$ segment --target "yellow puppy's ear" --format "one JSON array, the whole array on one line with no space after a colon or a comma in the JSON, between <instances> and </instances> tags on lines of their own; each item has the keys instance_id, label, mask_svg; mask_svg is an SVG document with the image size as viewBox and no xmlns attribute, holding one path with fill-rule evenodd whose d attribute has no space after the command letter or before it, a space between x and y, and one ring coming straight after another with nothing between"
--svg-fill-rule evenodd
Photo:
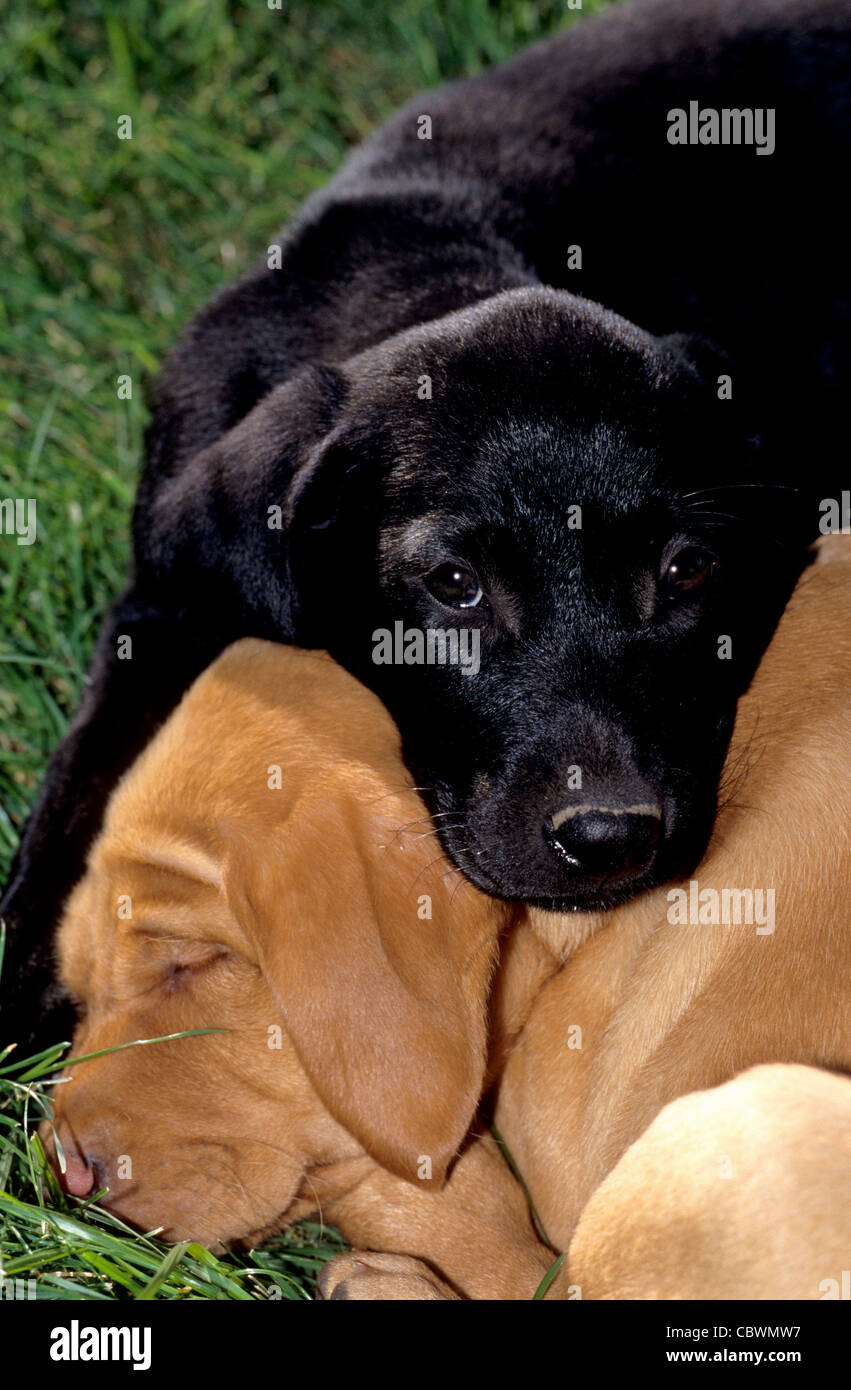
<instances>
[{"instance_id":1,"label":"yellow puppy's ear","mask_svg":"<svg viewBox=\"0 0 851 1390\"><path fill-rule=\"evenodd\" d=\"M486 1064L488 991L501 927L507 923L508 909L473 889L441 855L420 799L411 791L388 797L385 785L341 789L338 784L305 791L288 817L259 835L234 827L224 866L225 889L232 912L252 941L299 1058L326 1107L383 1167L408 1180L440 1184L468 1129L480 1097Z\"/></svg>"}]
</instances>

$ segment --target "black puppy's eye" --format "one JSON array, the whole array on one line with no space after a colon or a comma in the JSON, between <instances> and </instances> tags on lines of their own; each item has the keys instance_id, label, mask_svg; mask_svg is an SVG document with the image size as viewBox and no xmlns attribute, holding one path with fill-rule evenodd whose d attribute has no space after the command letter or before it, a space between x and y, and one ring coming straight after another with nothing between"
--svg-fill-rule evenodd
<instances>
[{"instance_id":1,"label":"black puppy's eye","mask_svg":"<svg viewBox=\"0 0 851 1390\"><path fill-rule=\"evenodd\" d=\"M454 562L447 562L437 567L424 577L424 583L431 594L443 605L454 608L469 608L477 606L483 598L483 592L474 572Z\"/></svg>"},{"instance_id":2,"label":"black puppy's eye","mask_svg":"<svg viewBox=\"0 0 851 1390\"><path fill-rule=\"evenodd\" d=\"M663 576L663 582L667 598L673 601L690 597L707 584L716 567L716 562L712 556L698 547L687 547L675 554L668 564Z\"/></svg>"}]
</instances>

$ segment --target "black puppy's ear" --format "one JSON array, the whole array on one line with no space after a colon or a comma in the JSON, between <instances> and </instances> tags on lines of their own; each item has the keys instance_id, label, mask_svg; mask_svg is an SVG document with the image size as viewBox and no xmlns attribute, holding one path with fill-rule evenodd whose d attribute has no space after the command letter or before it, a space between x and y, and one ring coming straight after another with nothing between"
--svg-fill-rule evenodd
<instances>
[{"instance_id":1,"label":"black puppy's ear","mask_svg":"<svg viewBox=\"0 0 851 1390\"><path fill-rule=\"evenodd\" d=\"M696 334L675 333L661 339L663 354L667 358L672 379L680 389L688 381L696 397L692 400L685 399L684 407L696 425L697 419L689 414L695 405L702 412L710 412L703 417L713 438L716 430L735 445L739 483L758 474L762 464L763 441L759 428L759 408L752 392L752 384L744 368L734 363L730 355L712 341ZM714 409L717 402L720 412Z\"/></svg>"},{"instance_id":2,"label":"black puppy's ear","mask_svg":"<svg viewBox=\"0 0 851 1390\"><path fill-rule=\"evenodd\" d=\"M213 444L188 460L167 480L155 480L146 507L137 507L135 535L138 556L151 572L167 577L171 587L220 607L236 604L240 611L240 630L244 632L247 611L259 636L271 625L270 636L287 627L292 594L287 561L294 479L326 450L343 407L348 389L344 376L329 366L309 366L265 396L248 415Z\"/></svg>"},{"instance_id":3,"label":"black puppy's ear","mask_svg":"<svg viewBox=\"0 0 851 1390\"><path fill-rule=\"evenodd\" d=\"M664 352L675 369L688 372L697 381L707 386L718 386L720 376L731 374L732 366L729 356L711 340L695 334L675 333L664 337L660 340Z\"/></svg>"},{"instance_id":4,"label":"black puppy's ear","mask_svg":"<svg viewBox=\"0 0 851 1390\"><path fill-rule=\"evenodd\" d=\"M753 392L753 383L743 365L736 363L728 352L706 337L689 333L674 333L661 339L663 354L668 360L672 377L676 376L678 386L682 385L684 375L699 396L702 407L720 402L723 414L714 413L715 423L744 449L748 459L752 463L761 446L758 404Z\"/></svg>"},{"instance_id":5,"label":"black puppy's ear","mask_svg":"<svg viewBox=\"0 0 851 1390\"><path fill-rule=\"evenodd\" d=\"M692 480L689 496L696 513L744 523L752 551L764 544L773 552L772 561L800 567L801 553L817 536L818 509L801 476L800 455L794 438L774 427L770 402L766 403L757 378L710 340L681 332L660 340L672 366L672 383L676 389L674 374L690 383L681 401L688 427L702 447L704 459L699 489Z\"/></svg>"},{"instance_id":6,"label":"black puppy's ear","mask_svg":"<svg viewBox=\"0 0 851 1390\"><path fill-rule=\"evenodd\" d=\"M369 580L374 550L368 538L375 535L379 510L375 491L380 470L363 467L363 462L342 436L342 431L334 431L312 450L295 477L287 503L288 561L293 607L293 623L297 641L303 646L327 645L327 614L337 610L342 596L357 608L359 591Z\"/></svg>"},{"instance_id":7,"label":"black puppy's ear","mask_svg":"<svg viewBox=\"0 0 851 1390\"><path fill-rule=\"evenodd\" d=\"M325 645L328 639L316 631L317 620L323 627L329 603L336 608L344 595L350 608L356 608L372 581L377 539L387 504L383 501L386 447L380 426L367 422L368 435L364 435L364 424L346 417L310 452L293 478L287 506L289 566L294 600L294 618L301 645Z\"/></svg>"},{"instance_id":8,"label":"black puppy's ear","mask_svg":"<svg viewBox=\"0 0 851 1390\"><path fill-rule=\"evenodd\" d=\"M288 521L292 536L302 538L306 533L326 531L337 521L344 510L354 482L357 464L354 454L333 432L313 449L294 477L288 501Z\"/></svg>"}]
</instances>

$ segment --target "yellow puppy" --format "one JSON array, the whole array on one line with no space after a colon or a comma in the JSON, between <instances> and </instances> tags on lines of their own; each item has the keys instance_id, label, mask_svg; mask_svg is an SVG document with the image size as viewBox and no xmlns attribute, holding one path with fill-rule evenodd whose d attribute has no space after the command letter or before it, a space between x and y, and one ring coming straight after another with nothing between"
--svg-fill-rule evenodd
<instances>
[{"instance_id":1,"label":"yellow puppy","mask_svg":"<svg viewBox=\"0 0 851 1390\"><path fill-rule=\"evenodd\" d=\"M347 1193L377 1164L419 1190L439 1186L470 1125L483 1085L487 1040L487 995L500 932L511 913L447 869L401 759L397 729L377 699L326 656L249 640L230 648L202 677L114 793L84 877L70 898L57 938L61 977L83 1010L72 1051L79 1055L197 1028L223 1031L121 1050L76 1066L56 1093L56 1126L65 1158L65 1186L80 1197L106 1184L108 1206L137 1226L216 1243L288 1223ZM513 1209L525 1237L525 1206L519 1193Z\"/></svg>"}]
</instances>

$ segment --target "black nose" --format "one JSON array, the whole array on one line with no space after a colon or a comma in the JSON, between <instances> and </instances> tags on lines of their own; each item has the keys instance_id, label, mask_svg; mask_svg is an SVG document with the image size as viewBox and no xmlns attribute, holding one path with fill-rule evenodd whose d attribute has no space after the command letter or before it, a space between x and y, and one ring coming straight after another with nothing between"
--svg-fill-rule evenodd
<instances>
[{"instance_id":1,"label":"black nose","mask_svg":"<svg viewBox=\"0 0 851 1390\"><path fill-rule=\"evenodd\" d=\"M650 807L633 810L605 807L590 807L566 814L562 812L552 818L545 829L545 839L558 858L575 876L599 883L633 876L645 869L652 859L661 828L660 816Z\"/></svg>"}]
</instances>

